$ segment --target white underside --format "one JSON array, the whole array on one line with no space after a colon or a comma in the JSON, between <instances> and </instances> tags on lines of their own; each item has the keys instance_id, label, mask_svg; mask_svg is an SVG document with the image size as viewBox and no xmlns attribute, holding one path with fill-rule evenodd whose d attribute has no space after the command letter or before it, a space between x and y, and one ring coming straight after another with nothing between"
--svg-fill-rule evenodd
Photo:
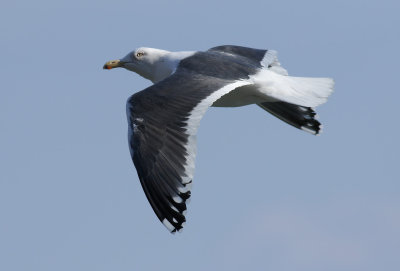
<instances>
[{"instance_id":1,"label":"white underside","mask_svg":"<svg viewBox=\"0 0 400 271\"><path fill-rule=\"evenodd\" d=\"M192 180L194 173L196 149L196 135L199 124L208 107L235 107L266 102L273 102L282 101L308 107L314 107L326 102L328 96L332 93L334 83L332 79L328 78L317 78L295 77L288 76L286 70L281 67L276 57L276 52L272 51L268 56L268 53L262 63L264 67L256 74L245 80L240 80L227 85L213 93L201 102L193 109L187 122L187 132L189 136L188 142L186 146L187 154L186 158L184 183ZM189 184L187 189L190 189Z\"/></svg>"},{"instance_id":2,"label":"white underside","mask_svg":"<svg viewBox=\"0 0 400 271\"><path fill-rule=\"evenodd\" d=\"M181 177L185 188L180 188L180 192L188 192L191 188L191 182L194 176L196 149L196 136L198 127L202 118L209 106L220 107L235 107L266 102L273 102L282 101L309 107L313 107L323 103L333 90L333 80L328 78L311 78L293 77L286 75L287 71L280 67L274 55L270 55L268 60L263 64L271 66L271 60L280 73L265 67L258 73L245 80L239 80L227 85L216 91L200 102L191 112L187 124L186 131L189 136L186 146L186 162L184 166L185 176Z\"/></svg>"},{"instance_id":3,"label":"white underside","mask_svg":"<svg viewBox=\"0 0 400 271\"><path fill-rule=\"evenodd\" d=\"M260 72L250 77L250 79L245 81L249 85L239 87L224 95L212 104L213 107L234 107L243 106L251 104L256 104L264 102L272 102L281 101L308 107L316 107L326 102L328 97L333 91L334 83L332 79L328 78L318 78L296 77L283 75L267 69L262 69Z\"/></svg>"},{"instance_id":4,"label":"white underside","mask_svg":"<svg viewBox=\"0 0 400 271\"><path fill-rule=\"evenodd\" d=\"M267 102L281 101L308 107L315 107L325 103L329 95L333 92L334 82L331 78L319 78L297 77L288 76L287 70L280 66L277 56L277 52L269 49L261 62L262 67L257 74L252 75L247 81L248 85L237 88L226 94L211 105L217 107L234 107Z\"/></svg>"},{"instance_id":5,"label":"white underside","mask_svg":"<svg viewBox=\"0 0 400 271\"><path fill-rule=\"evenodd\" d=\"M315 107L325 103L332 92L333 92L334 82L331 78L320 78L298 77L294 77L280 74L268 69L262 69L260 72L250 77L250 79L258 91L259 94L267 99L276 99L277 101L281 101L308 107Z\"/></svg>"},{"instance_id":6,"label":"white underside","mask_svg":"<svg viewBox=\"0 0 400 271\"><path fill-rule=\"evenodd\" d=\"M251 76L246 80L239 80L247 86L240 85L217 97L211 106L218 107L235 107L266 102L282 101L308 107L315 107L324 103L332 92L334 84L332 79L328 78L318 78L296 77L289 76L287 70L282 67L279 62L276 51L272 50L268 50L260 63L262 67L259 72ZM168 52L163 55L157 63L156 67L153 71L153 82L157 82L163 80L175 71L181 60L194 54L196 52Z\"/></svg>"}]
</instances>

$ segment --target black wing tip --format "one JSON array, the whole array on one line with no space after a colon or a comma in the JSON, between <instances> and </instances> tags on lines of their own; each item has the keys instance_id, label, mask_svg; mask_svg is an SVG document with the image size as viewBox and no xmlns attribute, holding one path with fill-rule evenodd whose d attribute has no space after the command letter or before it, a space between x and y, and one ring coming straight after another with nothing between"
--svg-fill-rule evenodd
<instances>
[{"instance_id":1,"label":"black wing tip","mask_svg":"<svg viewBox=\"0 0 400 271\"><path fill-rule=\"evenodd\" d=\"M161 222L167 229L171 234L175 234L177 232L182 232L183 228L185 225L186 220L185 218L183 222L176 222L172 221L172 223L166 218L164 218Z\"/></svg>"},{"instance_id":2,"label":"black wing tip","mask_svg":"<svg viewBox=\"0 0 400 271\"><path fill-rule=\"evenodd\" d=\"M164 213L162 214L158 214L161 222L167 229L170 233L174 234L177 232L181 232L186 223L187 204L190 202L190 190L186 193L181 193L179 199L173 198L169 207L169 212ZM176 202L180 200L180 202Z\"/></svg>"},{"instance_id":3,"label":"black wing tip","mask_svg":"<svg viewBox=\"0 0 400 271\"><path fill-rule=\"evenodd\" d=\"M322 130L323 126L320 122L316 121L314 122L309 122L306 124L300 127L300 129L313 135L318 136L322 133Z\"/></svg>"},{"instance_id":4,"label":"black wing tip","mask_svg":"<svg viewBox=\"0 0 400 271\"><path fill-rule=\"evenodd\" d=\"M316 113L314 108L297 105L284 102L267 102L259 104L259 106L273 115L278 118L297 128L314 135L319 135L322 131L322 127L321 123L317 119L318 117Z\"/></svg>"},{"instance_id":5,"label":"black wing tip","mask_svg":"<svg viewBox=\"0 0 400 271\"><path fill-rule=\"evenodd\" d=\"M322 126L321 124L315 127L311 127L307 125L303 126L300 127L300 129L313 135L318 136L321 134L322 130Z\"/></svg>"},{"instance_id":6,"label":"black wing tip","mask_svg":"<svg viewBox=\"0 0 400 271\"><path fill-rule=\"evenodd\" d=\"M308 132L316 136L321 134L322 132L323 125L318 121L318 116L316 113L314 108L308 107L299 107L304 111L303 115L304 121L303 125L301 125L300 129L304 131Z\"/></svg>"}]
</instances>

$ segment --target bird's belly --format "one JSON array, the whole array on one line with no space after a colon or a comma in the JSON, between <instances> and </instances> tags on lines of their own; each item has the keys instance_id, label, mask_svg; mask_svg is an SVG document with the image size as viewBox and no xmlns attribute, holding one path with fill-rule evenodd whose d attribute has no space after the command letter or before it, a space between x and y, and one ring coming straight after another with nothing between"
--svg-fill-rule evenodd
<instances>
[{"instance_id":1,"label":"bird's belly","mask_svg":"<svg viewBox=\"0 0 400 271\"><path fill-rule=\"evenodd\" d=\"M272 101L269 97L267 97L258 91L253 84L249 86L244 86L237 88L226 94L213 103L212 107L236 107L243 106L251 104L255 104L263 102Z\"/></svg>"}]
</instances>

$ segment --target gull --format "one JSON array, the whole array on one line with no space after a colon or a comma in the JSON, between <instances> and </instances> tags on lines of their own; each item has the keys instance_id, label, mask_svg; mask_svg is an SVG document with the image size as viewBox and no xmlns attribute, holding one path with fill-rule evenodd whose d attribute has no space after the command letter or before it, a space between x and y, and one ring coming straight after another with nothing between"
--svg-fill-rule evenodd
<instances>
[{"instance_id":1,"label":"gull","mask_svg":"<svg viewBox=\"0 0 400 271\"><path fill-rule=\"evenodd\" d=\"M225 45L212 48L206 51L190 51L174 52L158 49L142 47L134 50L121 59L107 62L103 68L110 69L121 67L134 72L155 83L149 87L132 95L127 101L128 135L130 153L143 189L147 198L159 220L173 233L182 229L185 222L186 204L191 194L191 186L194 174L196 149L196 134L201 119L209 107L235 107L255 104L279 119L295 127L315 135L320 133L321 125L316 116L314 108L326 102L334 87L334 81L330 78L314 78L289 76L287 71L279 63L276 51L250 48L239 46Z\"/></svg>"}]
</instances>

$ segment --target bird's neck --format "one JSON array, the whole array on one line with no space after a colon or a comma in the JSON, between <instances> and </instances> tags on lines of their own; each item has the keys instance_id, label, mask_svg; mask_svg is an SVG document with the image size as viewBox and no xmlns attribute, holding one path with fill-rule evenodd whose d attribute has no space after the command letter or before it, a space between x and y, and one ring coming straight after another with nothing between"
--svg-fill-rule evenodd
<instances>
[{"instance_id":1,"label":"bird's neck","mask_svg":"<svg viewBox=\"0 0 400 271\"><path fill-rule=\"evenodd\" d=\"M155 62L153 68L154 66L153 76L149 79L154 83L156 83L163 80L168 77L173 73L174 73L178 66L181 60L190 56L194 54L196 52L189 51L186 51L182 52L168 52L157 61Z\"/></svg>"}]
</instances>

